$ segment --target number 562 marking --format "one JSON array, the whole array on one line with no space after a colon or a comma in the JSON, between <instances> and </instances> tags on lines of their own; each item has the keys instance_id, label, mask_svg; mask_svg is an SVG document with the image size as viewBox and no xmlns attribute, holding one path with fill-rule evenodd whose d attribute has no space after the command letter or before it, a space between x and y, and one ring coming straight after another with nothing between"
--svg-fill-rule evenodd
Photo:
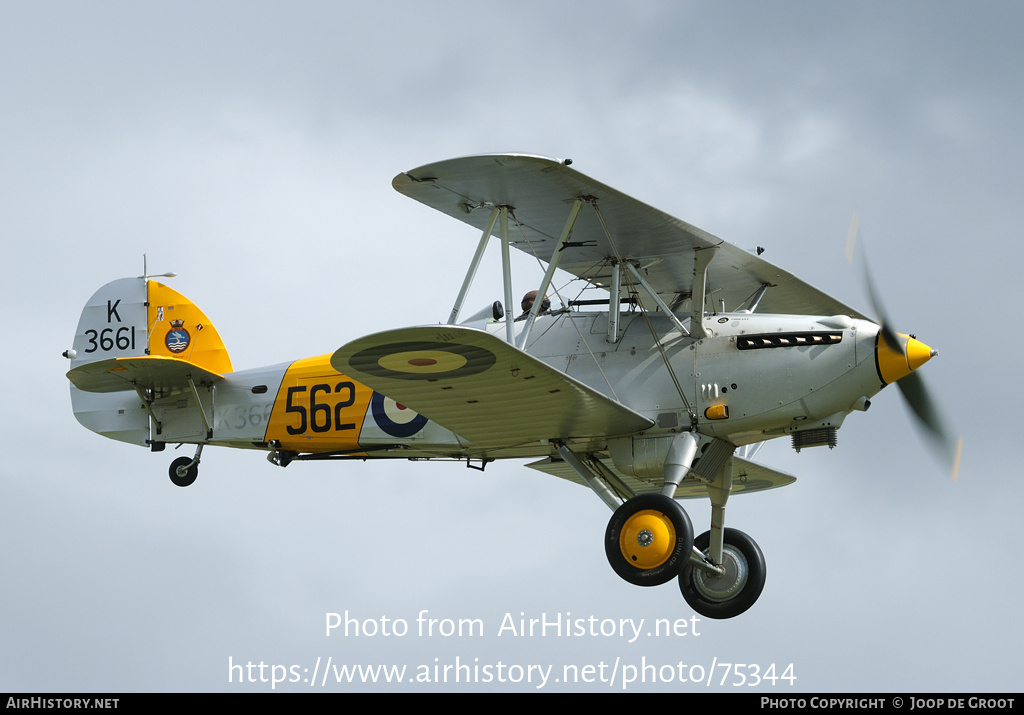
<instances>
[{"instance_id":1,"label":"number 562 marking","mask_svg":"<svg viewBox=\"0 0 1024 715\"><path fill-rule=\"evenodd\" d=\"M332 386L326 383L316 384L308 388L308 400L302 394L307 392L307 386L296 386L288 388L285 409L285 413L297 413L299 421L298 426L287 426L287 432L292 435L304 434L308 429L318 433L355 429L355 423L342 421L342 410L355 403L355 384L346 380ZM332 399L332 395L342 397L336 402Z\"/></svg>"}]
</instances>

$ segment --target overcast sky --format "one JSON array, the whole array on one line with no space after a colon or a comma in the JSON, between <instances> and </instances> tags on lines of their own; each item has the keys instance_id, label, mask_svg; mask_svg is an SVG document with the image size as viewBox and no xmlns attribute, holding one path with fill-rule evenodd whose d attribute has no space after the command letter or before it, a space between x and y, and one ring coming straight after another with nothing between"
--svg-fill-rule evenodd
<instances>
[{"instance_id":1,"label":"overcast sky","mask_svg":"<svg viewBox=\"0 0 1024 715\"><path fill-rule=\"evenodd\" d=\"M621 690L628 667L744 663L790 671L797 679L737 688L719 665L712 688L731 692L1020 690L1023 484L1010 448L1020 440L1020 303L1024 86L1020 3L607 2L145 3L12 2L0 4L0 229L6 266L0 288L9 347L0 378L5 459L0 464L0 691L261 691L271 683L240 683L228 664L266 663L303 676L278 690ZM839 430L839 447L794 453L784 439L765 446L758 460L799 477L792 487L730 500L728 522L757 539L769 565L764 594L748 613L724 623L703 619L685 635L647 636L655 619L692 618L674 582L651 590L629 586L609 569L601 542L610 512L591 492L508 461L475 472L458 463L297 463L279 470L257 453L207 449L196 485L180 490L166 478L172 450L157 454L92 435L71 414L65 359L84 301L110 279L140 275L145 252L151 272L178 271L171 285L195 301L216 324L239 369L329 352L370 331L445 320L479 235L475 231L398 195L389 185L395 174L440 159L496 150L570 157L578 170L745 248L765 246L766 258L865 312L871 312L857 273L843 258L847 226L856 209L880 291L894 321L941 353L921 371L966 442L959 480L953 484L918 433L896 389L887 389ZM407 679L438 665L490 666L494 683L308 684L308 673L331 662L405 667ZM520 637L499 630L505 617L567 614L584 619L646 619L642 636ZM362 621L406 621L407 635L325 636L326 614L347 612ZM423 611L437 619L480 619L484 635L420 636L415 619ZM616 682L557 683L564 666L618 667ZM483 306L501 294L495 247L469 302ZM632 691L709 689L676 680L628 684ZM685 503L698 533L708 527L704 501ZM516 286L538 283L541 270L522 261ZM529 665L553 668L546 683L526 679Z\"/></svg>"}]
</instances>

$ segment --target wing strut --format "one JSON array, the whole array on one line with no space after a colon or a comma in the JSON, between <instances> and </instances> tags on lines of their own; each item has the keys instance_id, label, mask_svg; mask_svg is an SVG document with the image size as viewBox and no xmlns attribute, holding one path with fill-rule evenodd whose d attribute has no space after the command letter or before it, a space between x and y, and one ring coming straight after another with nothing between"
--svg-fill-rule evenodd
<instances>
[{"instance_id":1,"label":"wing strut","mask_svg":"<svg viewBox=\"0 0 1024 715\"><path fill-rule=\"evenodd\" d=\"M627 500L638 495L628 486L593 453L587 455L586 463L578 456L563 442L559 441L554 442L562 459L607 506L614 512Z\"/></svg>"},{"instance_id":2,"label":"wing strut","mask_svg":"<svg viewBox=\"0 0 1024 715\"><path fill-rule=\"evenodd\" d=\"M747 307L742 309L738 309L737 312L754 313L756 310L761 300L770 286L766 283L761 286L745 303Z\"/></svg>"},{"instance_id":3,"label":"wing strut","mask_svg":"<svg viewBox=\"0 0 1024 715\"><path fill-rule=\"evenodd\" d=\"M155 425L155 431L156 435L162 434L162 422L157 418L152 406L154 399L150 391L146 391L138 382L132 381L132 386L141 400L143 406L147 410Z\"/></svg>"},{"instance_id":4,"label":"wing strut","mask_svg":"<svg viewBox=\"0 0 1024 715\"><path fill-rule=\"evenodd\" d=\"M618 330L620 315L621 275L621 266L617 261L612 267L612 275L611 279L607 335L606 342L613 344L617 343L619 339Z\"/></svg>"},{"instance_id":5,"label":"wing strut","mask_svg":"<svg viewBox=\"0 0 1024 715\"><path fill-rule=\"evenodd\" d=\"M525 350L528 338L540 309L545 295L561 256L570 236L583 203L583 199L577 198L574 202L561 234L556 248L549 262L548 268L543 278L521 336L520 349Z\"/></svg>"},{"instance_id":6,"label":"wing strut","mask_svg":"<svg viewBox=\"0 0 1024 715\"><path fill-rule=\"evenodd\" d=\"M622 504L622 500L599 478L575 455L568 446L563 443L558 446L559 455L613 512Z\"/></svg>"},{"instance_id":7,"label":"wing strut","mask_svg":"<svg viewBox=\"0 0 1024 715\"><path fill-rule=\"evenodd\" d=\"M675 324L683 335L689 337L690 333L656 292L644 279L637 268L630 262L626 262L627 269L657 304ZM647 314L643 310L645 319L657 345L663 361L692 420L696 419L695 414L676 376L671 364L666 355L660 338L656 336ZM620 265L624 263L606 222L596 201L591 202L606 238L615 255L615 263ZM618 339L617 332L617 324L613 335L611 327L613 312L610 304L609 309L609 336ZM701 311L697 325L702 333L695 337L704 337L702 322L703 316ZM714 255L714 248L704 263L702 273L706 274L706 266ZM695 273L701 259L695 253ZM612 273L617 280L620 276L620 270ZM614 289L614 293L618 294L618 289ZM701 295L703 295L703 285Z\"/></svg>"},{"instance_id":8,"label":"wing strut","mask_svg":"<svg viewBox=\"0 0 1024 715\"><path fill-rule=\"evenodd\" d=\"M206 432L206 439L212 439L213 433L211 423L207 416L200 397L195 383L191 374L187 374L187 380L189 385L196 400L198 412ZM209 389L211 396L211 408L213 403L213 389L212 385ZM195 462L198 463L198 454Z\"/></svg>"},{"instance_id":9,"label":"wing strut","mask_svg":"<svg viewBox=\"0 0 1024 715\"><path fill-rule=\"evenodd\" d=\"M620 289L618 283L620 272L620 265L624 263L632 275L661 309L673 322L684 336L690 336L690 333L674 313L642 276L639 271L633 263L624 261L620 255L615 241L596 202L591 202L596 213L606 238L615 253L615 263L613 267L613 280L616 286L612 287L613 299L609 305L609 319L608 342L615 343L618 339L617 331L618 311L618 305L616 301ZM613 328L613 313L615 324ZM615 301L615 308L611 307Z\"/></svg>"},{"instance_id":10,"label":"wing strut","mask_svg":"<svg viewBox=\"0 0 1024 715\"><path fill-rule=\"evenodd\" d=\"M505 316L506 328L506 340L510 345L514 345L514 324L512 296L511 273L509 249L508 220L509 206L500 206L500 215L501 253L504 290L504 295L506 306Z\"/></svg>"},{"instance_id":11,"label":"wing strut","mask_svg":"<svg viewBox=\"0 0 1024 715\"><path fill-rule=\"evenodd\" d=\"M694 268L693 287L691 299L691 308L692 312L691 323L692 336L700 339L708 336L703 323L707 278L707 269L718 248L712 247L707 249L696 249L694 255Z\"/></svg>"},{"instance_id":12,"label":"wing strut","mask_svg":"<svg viewBox=\"0 0 1024 715\"><path fill-rule=\"evenodd\" d=\"M455 324L482 258L499 212L499 208L493 207L488 222L484 230L458 296L449 317L448 324ZM506 312L511 307L506 305ZM467 212L473 209L467 207Z\"/></svg>"},{"instance_id":13,"label":"wing strut","mask_svg":"<svg viewBox=\"0 0 1024 715\"><path fill-rule=\"evenodd\" d=\"M648 313L641 304L641 313L659 351L660 355L682 401L685 406L693 424L696 424L696 413L690 404L683 389L665 352L662 340L656 333L650 320ZM661 299L654 290L649 287L637 268L631 264L627 264L631 274L638 280L641 285L678 327L683 335L691 336L675 315Z\"/></svg>"},{"instance_id":14,"label":"wing strut","mask_svg":"<svg viewBox=\"0 0 1024 715\"><path fill-rule=\"evenodd\" d=\"M627 267L633 276L660 308L672 321L684 336L690 336L691 332L687 329L678 318L657 293L645 280L636 267L632 264L628 262ZM691 328L695 322L691 319ZM696 324L700 325L702 321L698 320Z\"/></svg>"}]
</instances>

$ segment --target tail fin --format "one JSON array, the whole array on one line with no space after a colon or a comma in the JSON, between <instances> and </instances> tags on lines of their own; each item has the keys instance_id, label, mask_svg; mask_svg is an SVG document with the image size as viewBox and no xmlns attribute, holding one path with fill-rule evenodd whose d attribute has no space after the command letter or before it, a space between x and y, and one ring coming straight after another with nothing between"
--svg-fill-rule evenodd
<instances>
[{"instance_id":1,"label":"tail fin","mask_svg":"<svg viewBox=\"0 0 1024 715\"><path fill-rule=\"evenodd\" d=\"M71 360L70 378L77 369L99 361L147 356L172 357L187 361L211 372L223 374L233 370L229 355L217 330L204 313L188 299L176 291L155 281L138 278L125 278L105 284L90 298L82 312L71 351L65 353ZM73 409L78 420L90 430L115 439L145 445L150 437L149 413L131 384L125 381L123 391L98 394L71 387Z\"/></svg>"},{"instance_id":2,"label":"tail fin","mask_svg":"<svg viewBox=\"0 0 1024 715\"><path fill-rule=\"evenodd\" d=\"M213 372L224 373L233 371L229 355L215 326L197 306L178 292L156 281L133 278L125 278L105 284L88 301L81 315L70 356L72 368L101 360L152 355L184 359Z\"/></svg>"},{"instance_id":3,"label":"tail fin","mask_svg":"<svg viewBox=\"0 0 1024 715\"><path fill-rule=\"evenodd\" d=\"M148 324L150 331L147 354L182 358L213 372L226 373L233 371L231 360L218 331L202 311L188 299L176 291L156 281L148 281Z\"/></svg>"}]
</instances>

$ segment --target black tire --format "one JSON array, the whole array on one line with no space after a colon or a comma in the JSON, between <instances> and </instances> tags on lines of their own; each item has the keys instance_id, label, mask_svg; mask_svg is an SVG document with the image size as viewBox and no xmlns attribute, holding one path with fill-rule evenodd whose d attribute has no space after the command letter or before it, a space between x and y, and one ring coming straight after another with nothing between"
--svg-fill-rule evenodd
<instances>
[{"instance_id":1,"label":"black tire","mask_svg":"<svg viewBox=\"0 0 1024 715\"><path fill-rule=\"evenodd\" d=\"M720 577L714 576L688 562L679 574L679 584L683 597L693 610L706 617L718 619L732 618L748 610L756 601L762 592L766 577L766 565L762 552L754 540L743 532L727 527L724 531L723 559L727 575ZM707 555L710 542L710 532L706 532L695 538L694 546Z\"/></svg>"},{"instance_id":2,"label":"black tire","mask_svg":"<svg viewBox=\"0 0 1024 715\"><path fill-rule=\"evenodd\" d=\"M171 480L176 486L183 487L187 487L194 483L198 475L198 465L191 466L183 476L179 476L178 471L178 467L184 467L194 460L188 457L179 457L172 462L169 468L169 475Z\"/></svg>"},{"instance_id":3,"label":"black tire","mask_svg":"<svg viewBox=\"0 0 1024 715\"><path fill-rule=\"evenodd\" d=\"M616 510L608 524L605 539L606 554L613 569L621 578L635 585L653 586L665 583L678 575L689 558L693 541L693 529L689 518L681 506L674 500L660 494L649 494L635 497L624 503Z\"/></svg>"}]
</instances>

